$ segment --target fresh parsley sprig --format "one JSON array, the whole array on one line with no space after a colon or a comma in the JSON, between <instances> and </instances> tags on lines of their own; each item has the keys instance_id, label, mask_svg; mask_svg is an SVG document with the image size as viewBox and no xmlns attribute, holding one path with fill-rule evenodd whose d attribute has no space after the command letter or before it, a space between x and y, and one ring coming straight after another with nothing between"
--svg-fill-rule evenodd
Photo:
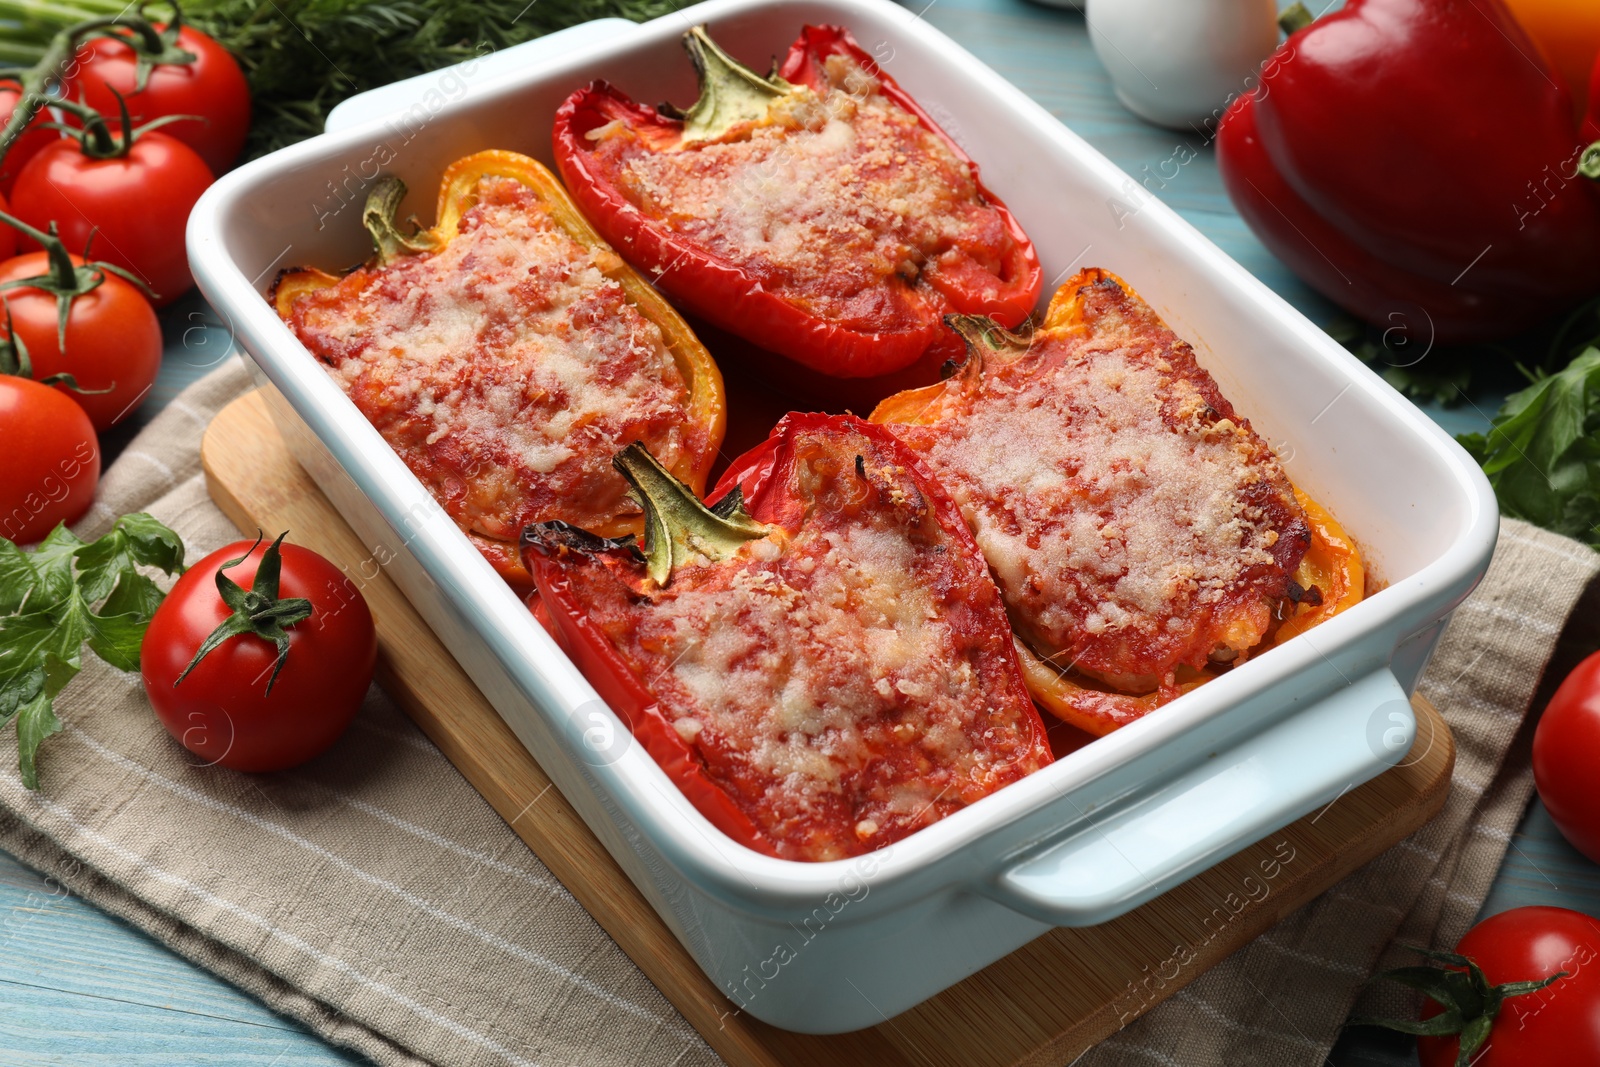
<instances>
[{"instance_id":1,"label":"fresh parsley sprig","mask_svg":"<svg viewBox=\"0 0 1600 1067\"><path fill-rule=\"evenodd\" d=\"M15 720L22 782L28 789L38 789L37 752L43 740L63 727L53 708L54 699L82 667L83 644L108 664L124 671L137 671L143 633L165 594L140 568L155 568L169 575L183 571L184 546L177 534L145 513L121 516L108 534L86 543L60 525L30 553L0 538L0 728Z\"/></svg>"},{"instance_id":2,"label":"fresh parsley sprig","mask_svg":"<svg viewBox=\"0 0 1600 1067\"><path fill-rule=\"evenodd\" d=\"M1488 433L1461 435L1458 440L1482 466L1496 492L1502 513L1568 535L1600 549L1600 346L1590 344L1564 369L1555 373L1534 372L1530 386L1509 396L1494 418Z\"/></svg>"}]
</instances>

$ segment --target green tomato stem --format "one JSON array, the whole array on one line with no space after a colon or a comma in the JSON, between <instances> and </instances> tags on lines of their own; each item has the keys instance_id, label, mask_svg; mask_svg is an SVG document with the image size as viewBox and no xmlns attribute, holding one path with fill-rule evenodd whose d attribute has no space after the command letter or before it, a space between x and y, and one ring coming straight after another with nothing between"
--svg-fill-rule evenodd
<instances>
[{"instance_id":1,"label":"green tomato stem","mask_svg":"<svg viewBox=\"0 0 1600 1067\"><path fill-rule=\"evenodd\" d=\"M52 88L59 84L83 42L108 30L121 29L132 31L127 41L144 56L174 56L176 62L192 62L192 54L172 49L159 31L145 18L138 15L112 14L81 21L62 29L53 36L36 63L18 77L22 90L21 99L0 134L0 159L5 154L27 126L45 107L61 101L51 95ZM0 0L1 4L18 0Z\"/></svg>"}]
</instances>

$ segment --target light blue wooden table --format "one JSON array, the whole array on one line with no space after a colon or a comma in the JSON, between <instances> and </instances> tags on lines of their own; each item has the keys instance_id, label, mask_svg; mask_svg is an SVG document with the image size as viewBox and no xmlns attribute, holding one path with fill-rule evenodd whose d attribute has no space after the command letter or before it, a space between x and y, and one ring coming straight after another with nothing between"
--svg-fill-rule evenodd
<instances>
[{"instance_id":1,"label":"light blue wooden table","mask_svg":"<svg viewBox=\"0 0 1600 1067\"><path fill-rule=\"evenodd\" d=\"M0 852L0 1063L8 1067L210 1064L265 1067L363 1062L322 1042L141 934L63 891ZM1319 323L1330 322L1334 310L1295 279L1256 240L1232 209L1221 187L1212 155L1194 138L1188 139L1138 122L1117 103L1088 43L1082 16L1013 0L933 0L922 16L1005 75L1133 175L1168 158L1180 141L1200 149L1199 157L1156 193L1239 261ZM1526 904L1558 904L1600 915L1600 869L1566 845L1536 801L1519 829L1485 910L1487 914ZM229 351L228 333L197 297L164 313L168 352L160 380L139 414L146 419ZM1347 1037L1332 1057L1336 1067L1414 1064L1407 1044L1364 1032ZM1485 418L1469 404L1452 410L1428 409L1451 432L1482 428ZM1499 400L1492 395L1473 398L1490 412ZM132 432L131 427L106 444L113 449Z\"/></svg>"}]
</instances>

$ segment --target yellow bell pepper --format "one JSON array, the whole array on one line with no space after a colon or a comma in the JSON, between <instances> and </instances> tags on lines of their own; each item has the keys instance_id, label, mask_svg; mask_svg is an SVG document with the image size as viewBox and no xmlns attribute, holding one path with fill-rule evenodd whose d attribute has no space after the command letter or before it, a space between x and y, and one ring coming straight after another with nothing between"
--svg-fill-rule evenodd
<instances>
[{"instance_id":1,"label":"yellow bell pepper","mask_svg":"<svg viewBox=\"0 0 1600 1067\"><path fill-rule=\"evenodd\" d=\"M270 295L279 315L292 325L297 302L310 294L344 284L371 285L388 265L404 257L439 250L456 237L462 217L476 204L479 182L486 177L510 178L530 188L556 225L583 247L590 250L601 273L621 286L626 300L659 329L687 389L683 426L693 431L670 473L700 493L717 457L725 428L726 403L721 373L707 350L676 311L634 270L623 261L585 219L554 175L536 160L510 151L485 150L455 161L441 179L435 227L409 236L401 235L388 219L366 219L378 249L369 264L344 277L316 269L299 269L283 274ZM451 513L475 546L513 587L526 592L533 587L514 541L475 529L460 514ZM571 520L609 538L642 533L642 517L636 514L596 515L588 501L574 498L541 519ZM378 208L378 214L392 213L404 186L390 187L394 201Z\"/></svg>"},{"instance_id":2,"label":"yellow bell pepper","mask_svg":"<svg viewBox=\"0 0 1600 1067\"><path fill-rule=\"evenodd\" d=\"M1505 0L1506 5L1544 53L1551 65L1559 71L1575 99L1578 114L1582 114L1586 106L1591 74L1600 51L1600 0Z\"/></svg>"}]
</instances>

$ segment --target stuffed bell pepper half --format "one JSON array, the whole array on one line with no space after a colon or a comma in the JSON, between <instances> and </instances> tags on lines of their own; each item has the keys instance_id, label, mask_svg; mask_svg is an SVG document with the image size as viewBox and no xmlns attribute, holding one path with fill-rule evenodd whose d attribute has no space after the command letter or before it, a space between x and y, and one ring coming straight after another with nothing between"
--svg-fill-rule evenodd
<instances>
[{"instance_id":1,"label":"stuffed bell pepper half","mask_svg":"<svg viewBox=\"0 0 1600 1067\"><path fill-rule=\"evenodd\" d=\"M341 277L318 270L291 270L278 280L273 296L281 317L498 571L519 589L531 588L516 542L529 523L559 518L610 537L641 529L643 514L610 462L620 447L642 440L681 481L701 490L721 444L725 419L722 379L713 360L676 312L590 228L553 175L534 159L504 151L483 151L456 161L442 176L435 227L407 234L394 217L405 188L394 178L376 184L362 218L376 246L371 261Z\"/></svg>"},{"instance_id":2,"label":"stuffed bell pepper half","mask_svg":"<svg viewBox=\"0 0 1600 1067\"><path fill-rule=\"evenodd\" d=\"M966 362L946 382L889 397L872 414L927 463L965 514L1003 592L1030 690L1046 709L1090 734L1104 735L1358 601L1365 590L1360 554L1330 514L1291 484L1270 447L1235 410L1194 355L1146 303L1109 272L1091 268L1070 279L1056 294L1041 325L1024 338L983 319L952 317L970 347Z\"/></svg>"},{"instance_id":3,"label":"stuffed bell pepper half","mask_svg":"<svg viewBox=\"0 0 1600 1067\"><path fill-rule=\"evenodd\" d=\"M524 535L524 556L539 590L537 610L579 668L696 808L733 839L762 853L809 862L852 856L887 846L1052 762L1045 730L1023 681L1001 598L960 512L918 458L884 429L850 416L790 414L766 442L733 464L706 506L639 445L616 457L647 513L644 541L600 538L561 522L532 525Z\"/></svg>"},{"instance_id":4,"label":"stuffed bell pepper half","mask_svg":"<svg viewBox=\"0 0 1600 1067\"><path fill-rule=\"evenodd\" d=\"M628 261L647 273L674 303L715 326L826 378L874 378L916 365L931 368L922 382L935 380L938 364L960 354L960 343L940 322L945 313L983 314L1014 328L1033 311L1042 287L1035 249L1011 213L980 183L977 166L840 26L806 26L775 73L764 77L736 62L698 26L683 38L699 75L701 97L686 111L642 106L603 81L572 94L554 119L554 152L560 174L585 214Z\"/></svg>"}]
</instances>

